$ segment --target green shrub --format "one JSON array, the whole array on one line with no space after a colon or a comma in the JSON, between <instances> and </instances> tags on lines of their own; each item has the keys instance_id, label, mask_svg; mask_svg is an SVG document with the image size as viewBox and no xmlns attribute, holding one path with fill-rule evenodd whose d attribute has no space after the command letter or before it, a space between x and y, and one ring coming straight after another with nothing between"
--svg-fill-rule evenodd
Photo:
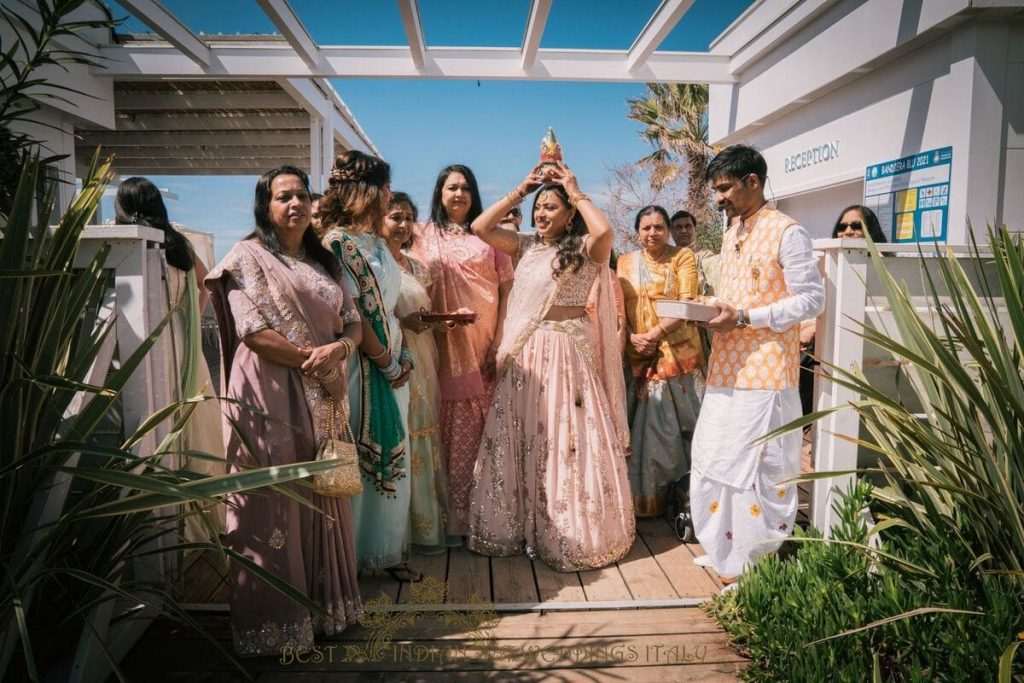
<instances>
[{"instance_id":1,"label":"green shrub","mask_svg":"<svg viewBox=\"0 0 1024 683\"><path fill-rule=\"evenodd\" d=\"M1022 596L1008 577L968 571L970 563L952 556L950 544L937 546L909 529L889 527L876 550L870 550L868 528L860 513L871 497L871 485L861 480L838 505L839 523L833 530L833 542L823 542L815 530L795 534L796 552L787 558L768 556L744 576L737 590L708 603L708 608L752 662L743 677L752 681L864 681L875 666L886 681L947 680L979 680L978 672L989 672L981 678L993 678L1000 655L1024 628L1024 617L1019 608ZM933 610L836 638L845 632L923 608L977 612L972 614ZM924 569L927 573L902 568L881 554L891 555Z\"/></svg>"}]
</instances>

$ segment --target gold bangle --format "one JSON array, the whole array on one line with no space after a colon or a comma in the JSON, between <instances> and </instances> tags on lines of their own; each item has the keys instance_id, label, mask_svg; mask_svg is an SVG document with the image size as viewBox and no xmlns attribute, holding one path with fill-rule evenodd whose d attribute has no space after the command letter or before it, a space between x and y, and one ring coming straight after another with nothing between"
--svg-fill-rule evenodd
<instances>
[{"instance_id":1,"label":"gold bangle","mask_svg":"<svg viewBox=\"0 0 1024 683\"><path fill-rule=\"evenodd\" d=\"M343 337L338 340L342 345L345 351L343 359L350 357L354 351L355 347L353 340L347 337Z\"/></svg>"},{"instance_id":2,"label":"gold bangle","mask_svg":"<svg viewBox=\"0 0 1024 683\"><path fill-rule=\"evenodd\" d=\"M339 375L339 371L337 365L334 365L331 369L327 374L320 378L320 383L327 383L332 382L337 379Z\"/></svg>"},{"instance_id":3,"label":"gold bangle","mask_svg":"<svg viewBox=\"0 0 1024 683\"><path fill-rule=\"evenodd\" d=\"M591 201L591 198L586 193L579 192L570 198L570 203L575 209L580 201Z\"/></svg>"},{"instance_id":4,"label":"gold bangle","mask_svg":"<svg viewBox=\"0 0 1024 683\"><path fill-rule=\"evenodd\" d=\"M505 199L514 207L522 203L525 197L525 193L518 186L514 189L506 194Z\"/></svg>"}]
</instances>

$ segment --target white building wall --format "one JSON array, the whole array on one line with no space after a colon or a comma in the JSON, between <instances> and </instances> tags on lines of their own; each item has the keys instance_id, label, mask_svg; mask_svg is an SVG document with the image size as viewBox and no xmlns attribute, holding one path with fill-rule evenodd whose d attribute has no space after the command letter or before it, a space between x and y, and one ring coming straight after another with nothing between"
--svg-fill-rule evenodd
<instances>
[{"instance_id":1,"label":"white building wall","mask_svg":"<svg viewBox=\"0 0 1024 683\"><path fill-rule=\"evenodd\" d=\"M854 204L862 204L863 182L859 180L821 190L792 196L777 201L777 208L787 214L797 219L808 231L812 238L830 238L832 229L839 216L841 209Z\"/></svg>"},{"instance_id":2,"label":"white building wall","mask_svg":"<svg viewBox=\"0 0 1024 683\"><path fill-rule=\"evenodd\" d=\"M713 88L712 118L717 120L718 144L747 143L759 147L768 162L769 188L779 201L779 207L805 224L815 237L826 237L823 227L832 225L842 207L862 201L862 177L866 166L939 147L953 147L947 243L966 243L968 219L977 233L984 233L986 223L1003 222L1020 229L1024 211L1024 21L988 16L957 15L936 29L939 18L956 10L957 2L923 3L931 9L909 12L910 2L891 2L839 3L741 74L738 85ZM873 53L892 47L867 68L845 56L849 51ZM908 27L928 27L924 35L907 34ZM904 28L894 31L893 20ZM838 70L853 70L843 77Z\"/></svg>"}]
</instances>

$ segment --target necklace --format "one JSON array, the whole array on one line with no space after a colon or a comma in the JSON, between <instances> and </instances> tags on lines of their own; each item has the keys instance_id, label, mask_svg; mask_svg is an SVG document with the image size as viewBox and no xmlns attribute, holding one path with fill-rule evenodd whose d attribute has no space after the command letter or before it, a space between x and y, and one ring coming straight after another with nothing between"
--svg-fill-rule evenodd
<instances>
[{"instance_id":1,"label":"necklace","mask_svg":"<svg viewBox=\"0 0 1024 683\"><path fill-rule=\"evenodd\" d=\"M470 231L469 226L456 223L449 223L441 229L441 232L451 234L462 235L466 234Z\"/></svg>"},{"instance_id":2,"label":"necklace","mask_svg":"<svg viewBox=\"0 0 1024 683\"><path fill-rule=\"evenodd\" d=\"M282 251L288 256L294 259L299 260L305 260L306 256L306 252L305 245L301 245L299 249L294 252L286 250L282 247Z\"/></svg>"},{"instance_id":3,"label":"necklace","mask_svg":"<svg viewBox=\"0 0 1024 683\"><path fill-rule=\"evenodd\" d=\"M669 252L667 245L657 257L651 256L645 251L643 252L644 256L644 267L643 271L649 275L649 270L658 273L665 279L662 288L662 293L668 296L674 296L676 284L675 276L670 263L662 263L662 260Z\"/></svg>"},{"instance_id":4,"label":"necklace","mask_svg":"<svg viewBox=\"0 0 1024 683\"><path fill-rule=\"evenodd\" d=\"M400 252L393 255L401 271L408 273L411 272L409 263L408 258L404 253Z\"/></svg>"}]
</instances>

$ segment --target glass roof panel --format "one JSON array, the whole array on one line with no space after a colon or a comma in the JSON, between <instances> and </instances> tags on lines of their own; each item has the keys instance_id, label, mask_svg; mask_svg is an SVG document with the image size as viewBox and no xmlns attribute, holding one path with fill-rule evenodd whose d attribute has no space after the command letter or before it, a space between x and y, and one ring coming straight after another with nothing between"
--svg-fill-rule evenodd
<instances>
[{"instance_id":1,"label":"glass roof panel","mask_svg":"<svg viewBox=\"0 0 1024 683\"><path fill-rule=\"evenodd\" d=\"M541 48L586 49L604 49L621 50L629 48L659 5L658 0L630 0L626 3L619 0L560 0L553 2L541 43Z\"/></svg>"},{"instance_id":2,"label":"glass roof panel","mask_svg":"<svg viewBox=\"0 0 1024 683\"><path fill-rule=\"evenodd\" d=\"M659 51L707 52L711 42L716 38L737 18L749 7L754 4L752 0L696 0L659 47Z\"/></svg>"},{"instance_id":3,"label":"glass roof panel","mask_svg":"<svg viewBox=\"0 0 1024 683\"><path fill-rule=\"evenodd\" d=\"M393 0L385 2L378 0L368 2L364 0L325 1L321 0L290 0L293 8L314 40L321 45L385 46L406 45L406 38L397 3Z\"/></svg>"},{"instance_id":4,"label":"glass roof panel","mask_svg":"<svg viewBox=\"0 0 1024 683\"><path fill-rule=\"evenodd\" d=\"M115 28L116 32L123 35L136 34L136 35L147 34L152 34L155 32L141 21L135 18L131 13L116 2L112 0L105 0L102 4L108 9L113 19L119 22Z\"/></svg>"},{"instance_id":5,"label":"glass roof panel","mask_svg":"<svg viewBox=\"0 0 1024 683\"><path fill-rule=\"evenodd\" d=\"M194 32L210 35L263 34L277 33L276 28L259 6L252 0L162 0L162 5Z\"/></svg>"},{"instance_id":6,"label":"glass roof panel","mask_svg":"<svg viewBox=\"0 0 1024 683\"><path fill-rule=\"evenodd\" d=\"M503 0L499 2L468 2L464 0L419 0L419 11L427 47L452 46L506 47L521 47L530 8L530 0Z\"/></svg>"}]
</instances>

